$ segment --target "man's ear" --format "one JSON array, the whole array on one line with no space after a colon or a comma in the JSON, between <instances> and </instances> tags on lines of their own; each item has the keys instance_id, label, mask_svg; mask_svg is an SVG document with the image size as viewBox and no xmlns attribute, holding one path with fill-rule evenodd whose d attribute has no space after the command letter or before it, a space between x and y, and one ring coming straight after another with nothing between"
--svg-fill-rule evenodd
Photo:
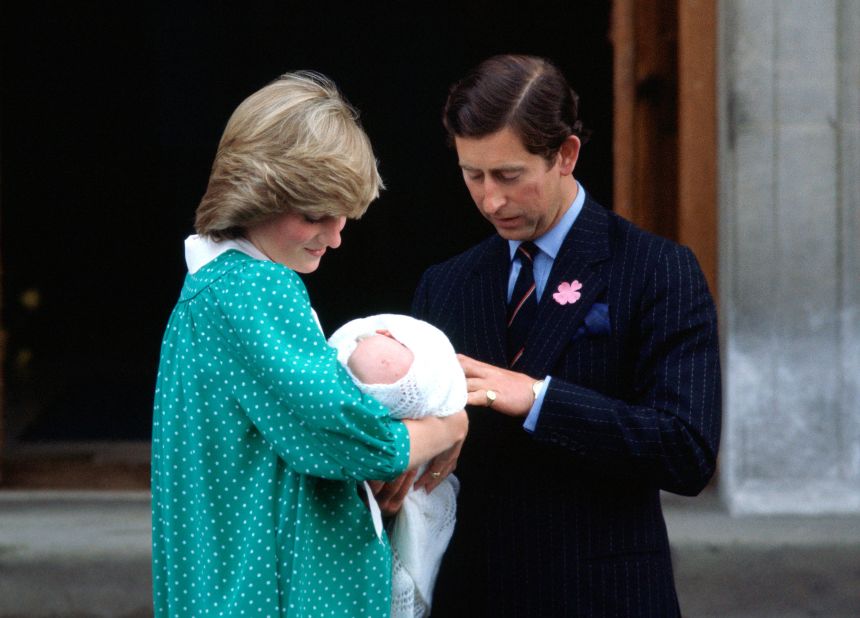
<instances>
[{"instance_id":1,"label":"man's ear","mask_svg":"<svg viewBox=\"0 0 860 618\"><path fill-rule=\"evenodd\" d=\"M558 152L560 169L561 174L566 176L572 174L578 159L581 146L581 140L576 136L571 134L562 144Z\"/></svg>"}]
</instances>

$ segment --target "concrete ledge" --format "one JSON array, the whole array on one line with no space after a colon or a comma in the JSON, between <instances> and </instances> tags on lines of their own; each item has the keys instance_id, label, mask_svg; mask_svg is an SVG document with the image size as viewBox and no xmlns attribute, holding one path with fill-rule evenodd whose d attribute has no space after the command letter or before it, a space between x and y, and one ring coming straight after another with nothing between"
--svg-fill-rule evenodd
<instances>
[{"instance_id":1,"label":"concrete ledge","mask_svg":"<svg viewBox=\"0 0 860 618\"><path fill-rule=\"evenodd\" d=\"M795 618L816 616L830 618L855 618L860 616L860 516L767 516L731 517L716 494L710 492L693 499L666 494L662 497L672 547L676 581L682 610L687 618Z\"/></svg>"},{"instance_id":2,"label":"concrete ledge","mask_svg":"<svg viewBox=\"0 0 860 618\"><path fill-rule=\"evenodd\" d=\"M860 616L860 516L802 517L731 517L714 492L692 499L664 495L665 510L674 557L677 585L684 615L689 618L789 618L813 616L844 618ZM0 491L0 617L111 617L134 618L151 616L150 531L149 492L102 492Z\"/></svg>"},{"instance_id":3,"label":"concrete ledge","mask_svg":"<svg viewBox=\"0 0 860 618\"><path fill-rule=\"evenodd\" d=\"M0 617L113 617L134 618L151 616L150 511L148 492L45 492L0 491Z\"/></svg>"}]
</instances>

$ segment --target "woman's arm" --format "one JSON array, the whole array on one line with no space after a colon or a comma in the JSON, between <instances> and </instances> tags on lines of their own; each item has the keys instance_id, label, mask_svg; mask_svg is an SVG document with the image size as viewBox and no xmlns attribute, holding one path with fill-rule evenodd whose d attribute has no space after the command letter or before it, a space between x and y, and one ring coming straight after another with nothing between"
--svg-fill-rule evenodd
<instances>
[{"instance_id":1,"label":"woman's arm","mask_svg":"<svg viewBox=\"0 0 860 618\"><path fill-rule=\"evenodd\" d=\"M369 481L381 510L387 515L393 515L399 511L406 496L413 486L419 465L431 463L420 479L414 483L415 490L424 487L429 494L454 470L468 427L468 417L464 410L448 417L439 417L429 416L419 420L408 419L403 421L409 432L411 444L409 466L406 472L388 483L381 481ZM431 472L439 473L435 478Z\"/></svg>"},{"instance_id":2,"label":"woman's arm","mask_svg":"<svg viewBox=\"0 0 860 618\"><path fill-rule=\"evenodd\" d=\"M465 439L468 428L468 417L464 410L452 415L444 417L429 416L418 420L407 419L403 421L407 428L410 438L410 449L408 470L414 469L453 447Z\"/></svg>"},{"instance_id":3,"label":"woman's arm","mask_svg":"<svg viewBox=\"0 0 860 618\"><path fill-rule=\"evenodd\" d=\"M199 317L220 324L226 347L202 361L216 373L220 357L230 353L238 359L238 370L212 378L232 385L232 393L225 395L235 403L289 468L300 473L322 478L363 480L395 477L408 467L410 449L408 430L402 422L391 419L383 406L360 392L337 360L335 350L329 346L314 320L305 288L295 273L276 264L252 261L211 286L217 309Z\"/></svg>"}]
</instances>

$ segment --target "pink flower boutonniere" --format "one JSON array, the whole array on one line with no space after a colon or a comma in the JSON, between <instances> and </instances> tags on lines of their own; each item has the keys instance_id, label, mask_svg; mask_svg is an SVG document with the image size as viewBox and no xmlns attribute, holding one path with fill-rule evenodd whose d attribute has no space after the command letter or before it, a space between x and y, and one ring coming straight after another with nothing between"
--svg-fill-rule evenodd
<instances>
[{"instance_id":1,"label":"pink flower boutonniere","mask_svg":"<svg viewBox=\"0 0 860 618\"><path fill-rule=\"evenodd\" d=\"M554 300L561 305L572 304L577 302L581 295L579 291L582 287L582 285L578 280L574 280L571 282L562 282L558 287L557 291L553 295Z\"/></svg>"}]
</instances>

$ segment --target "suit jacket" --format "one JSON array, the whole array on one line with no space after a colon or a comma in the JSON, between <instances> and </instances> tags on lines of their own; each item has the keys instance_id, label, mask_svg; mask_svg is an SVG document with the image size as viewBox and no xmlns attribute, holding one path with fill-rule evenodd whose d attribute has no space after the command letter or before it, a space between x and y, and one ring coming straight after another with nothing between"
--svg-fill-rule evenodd
<instances>
[{"instance_id":1,"label":"suit jacket","mask_svg":"<svg viewBox=\"0 0 860 618\"><path fill-rule=\"evenodd\" d=\"M484 408L469 409L470 429L456 472L461 481L457 527L438 578L433 616L671 616L679 614L659 489L693 496L703 489L714 471L720 433L720 377L716 312L703 275L690 250L641 230L588 198L557 256L517 370L537 378L552 376L534 433L523 430L522 422ZM414 298L413 313L445 331L457 351L503 368L506 364L506 293L510 259L507 242L497 235L424 273ZM552 297L560 282L581 282L580 299L562 306ZM608 307L609 323L598 329L584 328L595 305Z\"/></svg>"}]
</instances>

